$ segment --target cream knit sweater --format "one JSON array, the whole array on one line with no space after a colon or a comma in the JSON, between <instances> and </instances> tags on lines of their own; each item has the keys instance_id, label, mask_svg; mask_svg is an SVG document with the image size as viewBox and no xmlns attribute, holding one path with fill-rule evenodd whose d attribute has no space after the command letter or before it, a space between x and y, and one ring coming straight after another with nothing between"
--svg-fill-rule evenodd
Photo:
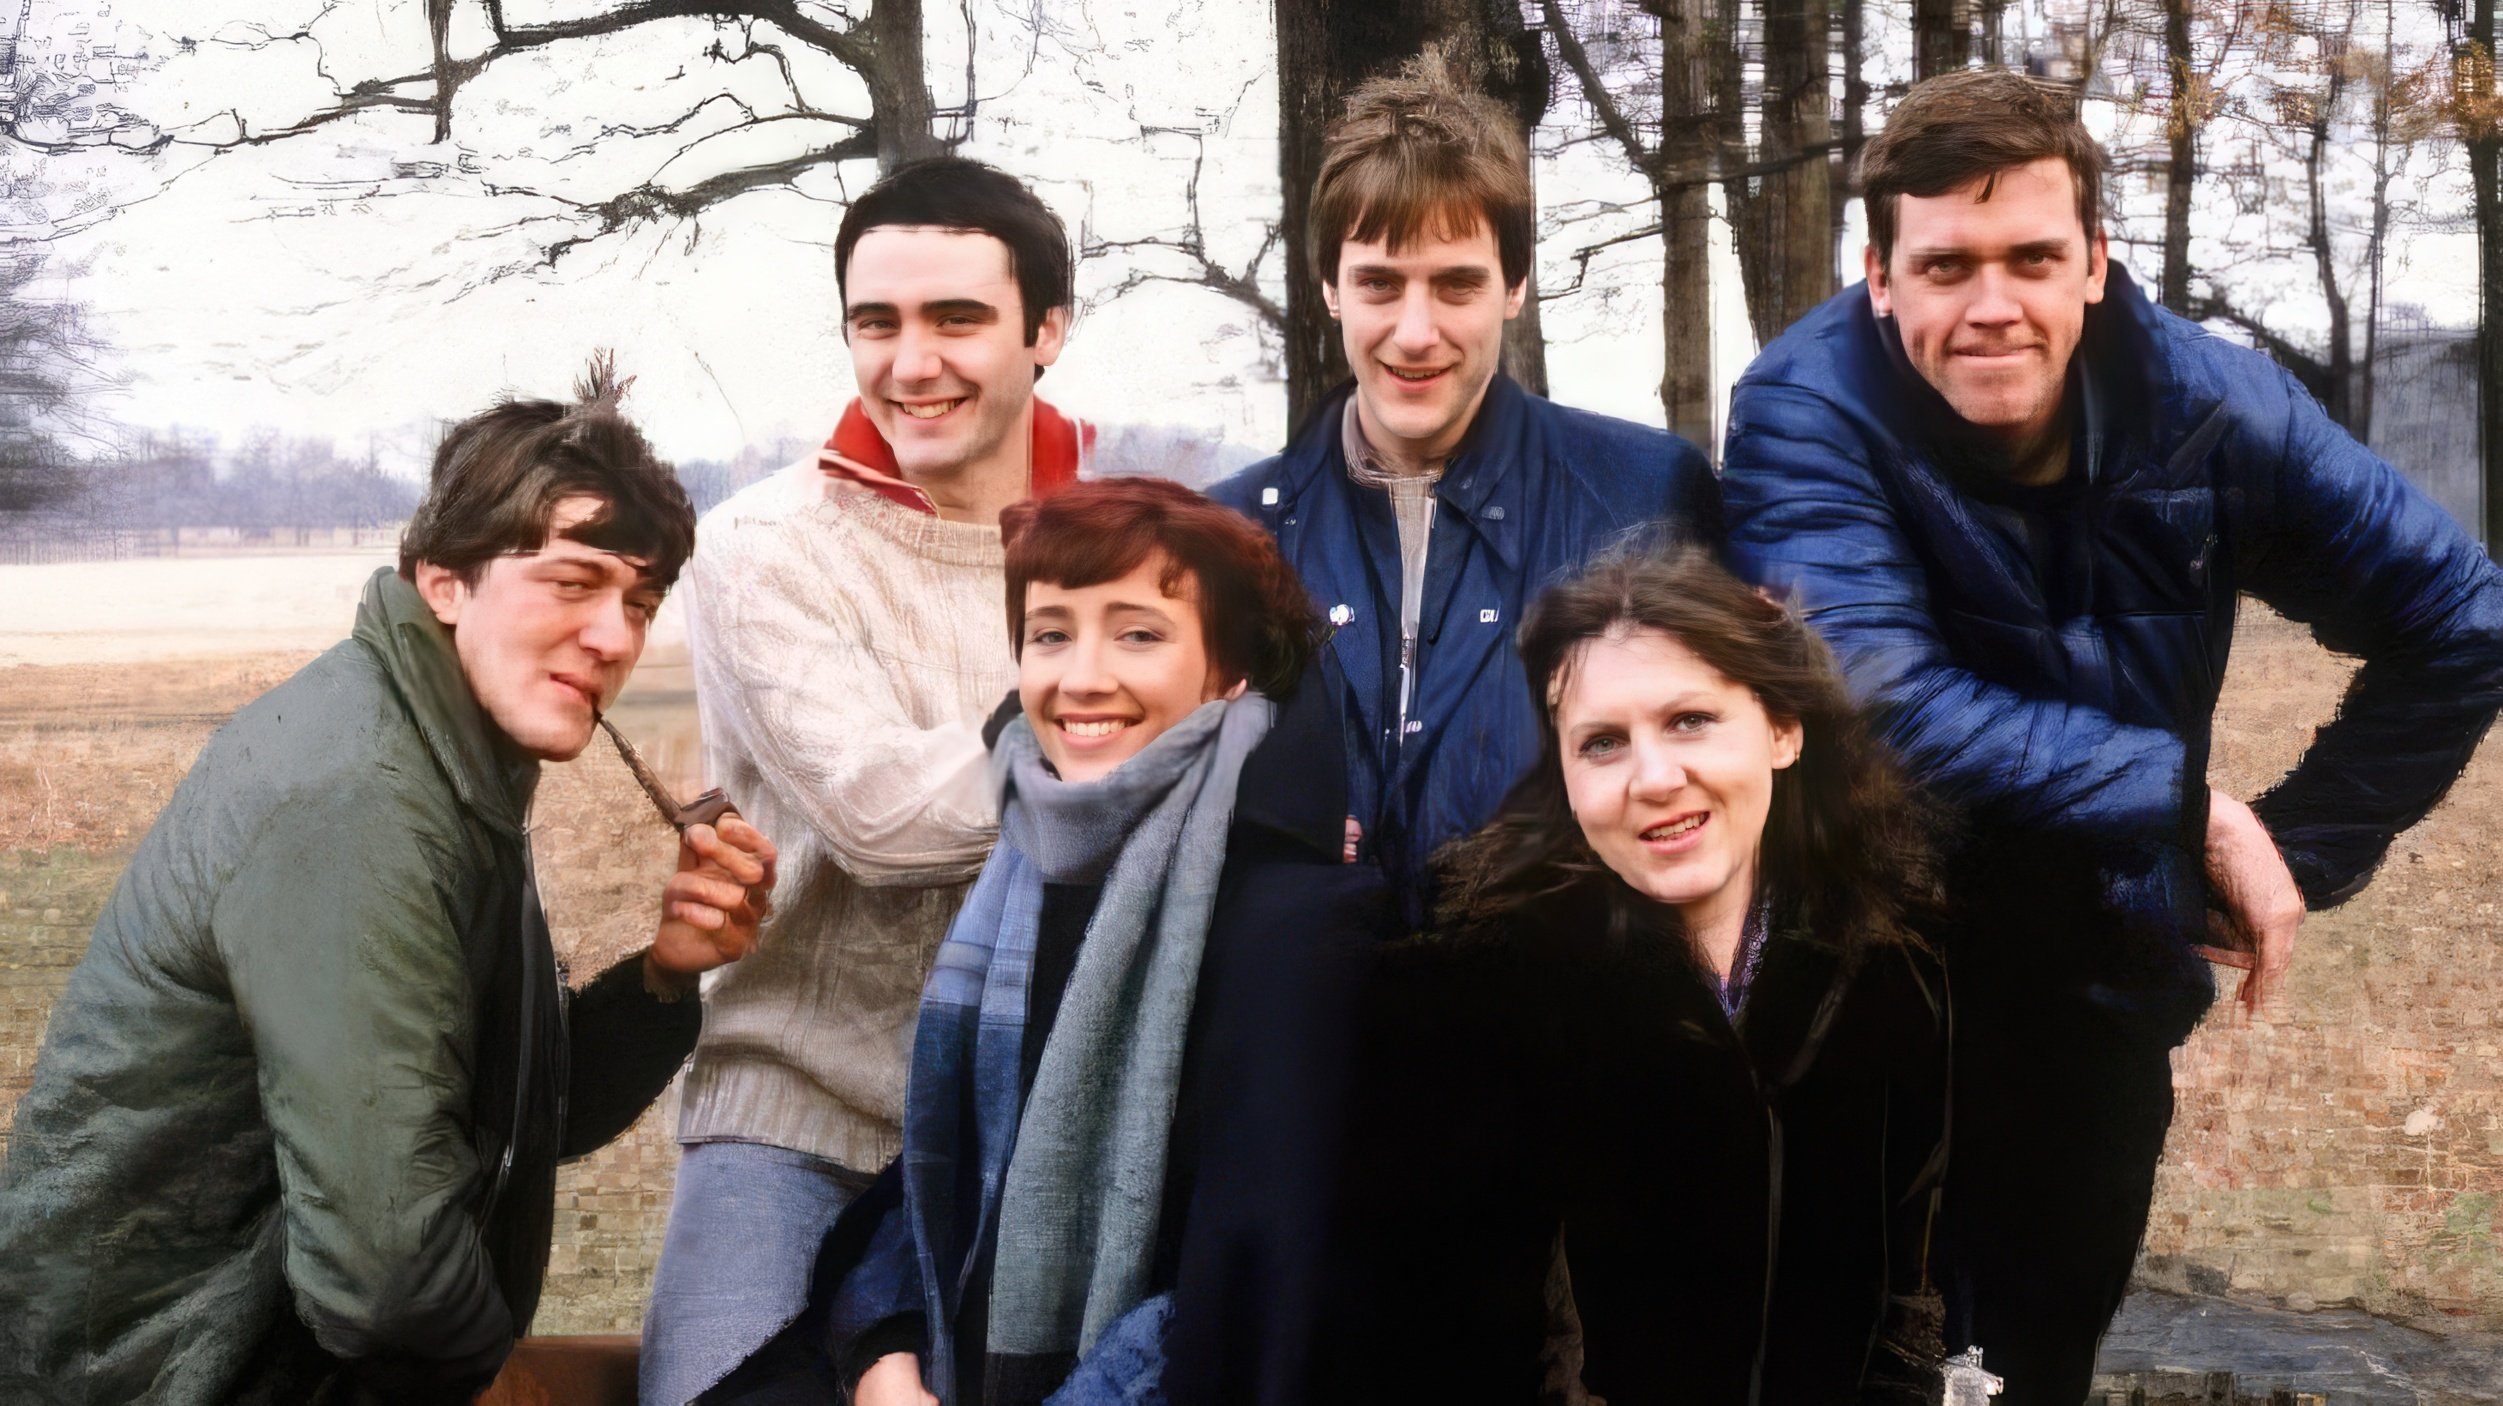
<instances>
[{"instance_id":1,"label":"cream knit sweater","mask_svg":"<svg viewBox=\"0 0 2503 1406\"><path fill-rule=\"evenodd\" d=\"M775 906L756 952L707 984L703 1030L682 1095L681 1141L757 1141L875 1172L897 1153L912 1027L931 960L996 834L980 727L1016 679L1004 618L1003 554L996 528L944 521L823 475L811 458L750 486L705 515L688 573L690 642L708 774L780 850Z\"/></svg>"}]
</instances>

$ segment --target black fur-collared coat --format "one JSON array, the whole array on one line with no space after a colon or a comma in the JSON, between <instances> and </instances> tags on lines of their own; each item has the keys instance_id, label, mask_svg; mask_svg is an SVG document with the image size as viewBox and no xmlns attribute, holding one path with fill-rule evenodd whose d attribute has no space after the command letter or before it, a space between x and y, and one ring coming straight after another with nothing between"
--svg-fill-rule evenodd
<instances>
[{"instance_id":1,"label":"black fur-collared coat","mask_svg":"<svg viewBox=\"0 0 2503 1406\"><path fill-rule=\"evenodd\" d=\"M1911 942L1839 947L1777 922L1734 1021L1667 918L1607 875L1457 936L1416 940L1388 952L1369 993L1348 1217L1356 1311L1339 1356L1351 1395L1403 1400L1527 1402L1539 1399L1550 1322L1546 1284L1560 1239L1583 1331L1583 1383L1611 1405L1894 1401L1928 1369L1885 1345L1918 1338L1926 1243L1947 1132L1946 990L1939 966Z\"/></svg>"}]
</instances>

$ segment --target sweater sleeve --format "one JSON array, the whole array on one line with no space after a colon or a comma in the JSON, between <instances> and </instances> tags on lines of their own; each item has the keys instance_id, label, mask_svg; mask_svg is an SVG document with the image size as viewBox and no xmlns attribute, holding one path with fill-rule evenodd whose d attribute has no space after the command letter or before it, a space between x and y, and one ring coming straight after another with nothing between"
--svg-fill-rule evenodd
<instances>
[{"instance_id":1,"label":"sweater sleeve","mask_svg":"<svg viewBox=\"0 0 2503 1406\"><path fill-rule=\"evenodd\" d=\"M989 850L997 826L978 720L917 721L904 689L933 687L928 678L904 679L873 637L872 614L851 597L862 584L833 579L788 540L793 524L708 527L689 569L689 632L707 746L733 749L752 762L856 882L872 886L925 886L973 878ZM927 600L893 602L897 614L932 608ZM936 621L926 628L954 629L954 621Z\"/></svg>"},{"instance_id":2,"label":"sweater sleeve","mask_svg":"<svg viewBox=\"0 0 2503 1406\"><path fill-rule=\"evenodd\" d=\"M376 784L311 795L273 815L215 901L211 923L240 1017L252 1040L261 1103L274 1138L284 1224L284 1275L296 1309L322 1347L377 1384L401 1391L483 1389L510 1349L513 1327L472 1214L483 1176L468 1131L476 1019L469 970L450 899L434 875L459 873L475 862L424 808Z\"/></svg>"}]
</instances>

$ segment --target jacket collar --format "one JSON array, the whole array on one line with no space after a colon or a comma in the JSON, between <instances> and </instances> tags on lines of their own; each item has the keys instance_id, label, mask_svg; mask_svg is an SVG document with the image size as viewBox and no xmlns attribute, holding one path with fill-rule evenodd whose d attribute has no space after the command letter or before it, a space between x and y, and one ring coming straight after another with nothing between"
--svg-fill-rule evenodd
<instances>
[{"instance_id":1,"label":"jacket collar","mask_svg":"<svg viewBox=\"0 0 2503 1406\"><path fill-rule=\"evenodd\" d=\"M368 581L359 604L352 637L377 657L437 764L464 805L498 829L517 836L540 770L536 759L513 756L467 684L450 632L438 621L414 586L389 567L382 567Z\"/></svg>"},{"instance_id":2,"label":"jacket collar","mask_svg":"<svg viewBox=\"0 0 2503 1406\"><path fill-rule=\"evenodd\" d=\"M1311 758L1338 756L1344 746L1344 730L1334 690L1326 682L1318 653L1294 692L1280 702L1271 729L1246 762L1237 785L1235 826L1258 828L1333 862L1342 857L1349 806L1343 765L1312 766Z\"/></svg>"},{"instance_id":3,"label":"jacket collar","mask_svg":"<svg viewBox=\"0 0 2503 1406\"><path fill-rule=\"evenodd\" d=\"M1779 910L1764 941L1760 965L1735 1019L1724 1014L1711 978L1689 952L1676 921L1665 908L1635 894L1612 875L1602 873L1547 903L1562 903L1563 923L1581 925L1581 933L1551 917L1533 916L1515 931L1532 937L1561 932L1606 954L1593 966L1602 981L1615 982L1619 972L1648 974L1634 989L1664 993L1685 1036L1721 1043L1743 1052L1754 1072L1760 1093L1773 1096L1797 1083L1813 1066L1834 1029L1842 1004L1867 958L1867 949L1842 949L1809 933ZM1528 912L1555 914L1559 909L1533 904ZM1657 1038L1640 1032L1633 1039Z\"/></svg>"},{"instance_id":4,"label":"jacket collar","mask_svg":"<svg viewBox=\"0 0 2503 1406\"><path fill-rule=\"evenodd\" d=\"M1519 567L1525 473L1516 463L1533 453L1536 447L1525 442L1533 431L1526 412L1530 396L1507 373L1495 372L1468 430L1436 483L1436 496L1460 515L1509 569ZM1344 408L1356 389L1352 379L1339 385L1311 414L1279 468L1278 488L1290 502L1313 492L1333 478L1345 482L1348 494L1371 499L1348 478L1344 447Z\"/></svg>"},{"instance_id":5,"label":"jacket collar","mask_svg":"<svg viewBox=\"0 0 2503 1406\"><path fill-rule=\"evenodd\" d=\"M890 445L866 414L860 398L852 399L819 456L819 468L829 476L853 482L906 507L936 516L936 505L925 492L902 477ZM1068 418L1040 398L1033 400L1029 496L1040 498L1076 482L1084 451L1093 447L1095 426Z\"/></svg>"},{"instance_id":6,"label":"jacket collar","mask_svg":"<svg viewBox=\"0 0 2503 1406\"><path fill-rule=\"evenodd\" d=\"M1507 373L1496 372L1467 433L1438 484L1437 494L1466 520L1476 534L1510 570L1520 565L1519 540L1524 514L1521 503L1527 472L1521 462L1537 454L1537 446L1528 442L1534 430L1526 411L1530 396Z\"/></svg>"}]
</instances>

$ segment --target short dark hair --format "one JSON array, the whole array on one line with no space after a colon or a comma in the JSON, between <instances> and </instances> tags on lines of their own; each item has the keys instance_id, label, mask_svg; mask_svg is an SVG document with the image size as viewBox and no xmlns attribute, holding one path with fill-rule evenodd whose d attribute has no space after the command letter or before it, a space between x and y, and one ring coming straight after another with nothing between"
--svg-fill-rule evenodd
<instances>
[{"instance_id":1,"label":"short dark hair","mask_svg":"<svg viewBox=\"0 0 2503 1406\"><path fill-rule=\"evenodd\" d=\"M1020 653L1028 585L1039 580L1074 589L1117 580L1154 558L1162 558L1161 586L1171 595L1187 576L1195 583L1205 646L1220 671L1276 699L1290 695L1313 655L1317 617L1299 580L1270 537L1246 517L1168 479L1124 477L1078 483L1040 499L1028 499L1003 511L1007 618L1013 650Z\"/></svg>"},{"instance_id":2,"label":"short dark hair","mask_svg":"<svg viewBox=\"0 0 2503 1406\"><path fill-rule=\"evenodd\" d=\"M1870 238L1882 268L1891 259L1899 196L1933 197L2050 156L2064 160L2073 176L2079 220L2090 247L2099 232L2104 153L2080 121L2075 90L2001 67L1943 73L1914 85L1860 152L1859 171Z\"/></svg>"},{"instance_id":3,"label":"short dark hair","mask_svg":"<svg viewBox=\"0 0 2503 1406\"><path fill-rule=\"evenodd\" d=\"M1938 898L1932 849L1939 817L1903 774L1889 749L1851 698L1832 653L1797 613L1741 582L1700 547L1682 546L1665 550L1629 549L1602 557L1576 578L1550 588L1531 607L1519 632L1518 649L1538 717L1542 753L1487 827L1438 855L1446 880L1445 915L1459 924L1492 919L1525 902L1603 877L1604 865L1590 848L1570 807L1554 708L1587 643L1647 629L1665 634L1735 684L1751 689L1771 719L1800 725L1803 749L1794 765L1776 771L1761 851L1762 882L1784 904L1785 917L1840 945L1901 940L1910 934L1909 918L1933 912Z\"/></svg>"},{"instance_id":4,"label":"short dark hair","mask_svg":"<svg viewBox=\"0 0 2503 1406\"><path fill-rule=\"evenodd\" d=\"M1459 84L1439 53L1428 53L1394 74L1367 81L1350 96L1344 115L1329 131L1309 210L1307 225L1313 271L1325 284L1337 282L1341 248L1347 240L1379 241L1396 251L1429 234L1448 239L1464 238L1483 220L1495 240L1506 288L1517 287L1530 275L1535 254L1535 201L1525 145L1510 112L1492 98Z\"/></svg>"},{"instance_id":5,"label":"short dark hair","mask_svg":"<svg viewBox=\"0 0 2503 1406\"><path fill-rule=\"evenodd\" d=\"M1074 265L1065 225L1031 190L1012 176L986 164L961 157L939 155L899 166L852 202L839 225L835 247L838 295L843 297L851 256L859 239L871 229L884 226L922 226L987 234L1006 245L1022 303L1025 343L1033 346L1048 312L1073 303Z\"/></svg>"},{"instance_id":6,"label":"short dark hair","mask_svg":"<svg viewBox=\"0 0 2503 1406\"><path fill-rule=\"evenodd\" d=\"M643 561L645 576L666 590L692 551L696 517L671 465L657 458L641 433L616 407L633 378L619 378L606 352L595 355L576 389L577 402L509 398L450 427L435 453L429 489L401 537L399 571L412 581L419 561L446 568L473 585L487 563L498 556L536 550L547 541L553 512L564 499L586 496L599 499L605 507L565 532L566 538Z\"/></svg>"}]
</instances>

